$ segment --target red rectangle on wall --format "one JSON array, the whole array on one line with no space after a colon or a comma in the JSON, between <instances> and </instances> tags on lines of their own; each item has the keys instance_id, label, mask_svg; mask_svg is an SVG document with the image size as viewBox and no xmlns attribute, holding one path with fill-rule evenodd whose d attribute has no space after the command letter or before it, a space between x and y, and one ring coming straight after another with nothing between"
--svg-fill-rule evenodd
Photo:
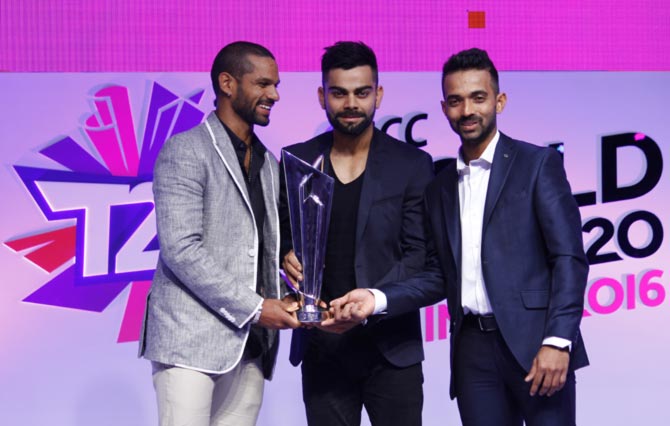
<instances>
[{"instance_id":1,"label":"red rectangle on wall","mask_svg":"<svg viewBox=\"0 0 670 426\"><path fill-rule=\"evenodd\" d=\"M485 11L468 11L468 28L485 28Z\"/></svg>"}]
</instances>

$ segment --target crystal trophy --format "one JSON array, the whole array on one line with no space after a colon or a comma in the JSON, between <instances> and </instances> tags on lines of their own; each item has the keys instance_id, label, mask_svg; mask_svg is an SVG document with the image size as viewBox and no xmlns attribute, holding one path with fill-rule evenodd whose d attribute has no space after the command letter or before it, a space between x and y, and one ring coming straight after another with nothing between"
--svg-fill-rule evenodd
<instances>
[{"instance_id":1,"label":"crystal trophy","mask_svg":"<svg viewBox=\"0 0 670 426\"><path fill-rule=\"evenodd\" d=\"M300 288L296 289L302 303L297 315L298 320L303 323L319 323L325 318L324 309L319 306L326 246L334 186L334 179L318 169L323 162L323 155L319 156L312 165L282 149L282 162L285 173L286 186L294 252L303 267L303 280L300 284Z\"/></svg>"}]
</instances>

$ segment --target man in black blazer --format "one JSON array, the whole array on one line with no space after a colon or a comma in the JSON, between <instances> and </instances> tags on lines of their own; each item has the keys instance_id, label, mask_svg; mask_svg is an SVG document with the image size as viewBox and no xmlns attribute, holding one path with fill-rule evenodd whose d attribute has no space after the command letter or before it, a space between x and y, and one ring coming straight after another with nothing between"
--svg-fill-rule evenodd
<instances>
[{"instance_id":1,"label":"man in black blazer","mask_svg":"<svg viewBox=\"0 0 670 426\"><path fill-rule=\"evenodd\" d=\"M443 112L461 141L458 159L441 172L426 190L425 203L431 234L425 270L408 280L383 286L378 293L357 290L332 303L336 316L325 324L364 318L374 312L386 311L388 319L447 297L450 316L451 344L451 398L456 397L464 426L520 425L554 425L567 426L575 424L575 370L589 364L579 328L589 267L583 250L580 214L564 172L560 155L554 150L511 139L497 130L496 116L505 106L507 96L499 91L497 71L484 50L470 49L452 56L443 67Z\"/></svg>"},{"instance_id":2,"label":"man in black blazer","mask_svg":"<svg viewBox=\"0 0 670 426\"><path fill-rule=\"evenodd\" d=\"M333 129L306 142L287 147L288 151L311 164L319 155L324 154L324 171L336 179L323 275L322 299L327 302L357 288L372 288L388 282L404 279L421 270L425 261L425 246L422 195L433 174L431 157L423 151L392 138L374 127L374 113L382 101L383 89L379 84L375 53L363 43L341 42L327 48L322 60L322 86L318 90L319 101ZM292 339L291 360L296 366L302 359L303 395L309 425L360 425L361 411L364 405L373 425L420 425L423 400L421 363L424 358L418 308L407 311L395 319L376 324L340 323L325 331L321 329L297 330ZM300 264L292 252L286 193L284 189L280 198L282 221L282 246L285 254L283 266L288 278L295 282L302 279Z\"/></svg>"}]
</instances>

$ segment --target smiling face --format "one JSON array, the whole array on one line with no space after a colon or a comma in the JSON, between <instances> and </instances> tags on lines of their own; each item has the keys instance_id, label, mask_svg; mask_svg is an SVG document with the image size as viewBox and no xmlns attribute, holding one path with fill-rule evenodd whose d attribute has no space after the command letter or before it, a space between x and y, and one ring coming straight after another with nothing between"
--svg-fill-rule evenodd
<instances>
[{"instance_id":1,"label":"smiling face","mask_svg":"<svg viewBox=\"0 0 670 426\"><path fill-rule=\"evenodd\" d=\"M253 67L252 71L244 74L238 79L236 79L236 88L232 90L231 99L231 105L234 112L245 122L251 126L255 124L262 126L267 126L270 120L269 116L272 107L279 99L277 88L279 81L278 71L276 62L271 57L262 57L254 55L249 55L247 59Z\"/></svg>"},{"instance_id":2,"label":"smiling face","mask_svg":"<svg viewBox=\"0 0 670 426\"><path fill-rule=\"evenodd\" d=\"M324 81L324 86L319 88L319 100L327 115L328 120L335 131L345 135L358 136L371 126L375 115L375 111L380 105L384 90L376 84L374 80L373 72L370 66L359 66L347 70L340 68L333 69L329 71Z\"/></svg>"},{"instance_id":3,"label":"smiling face","mask_svg":"<svg viewBox=\"0 0 670 426\"><path fill-rule=\"evenodd\" d=\"M443 111L451 127L460 137L464 149L473 149L481 154L494 136L497 130L496 115L503 111L506 101L506 94L496 92L493 81L488 70L469 69L451 73L446 75L443 82L443 92L445 100L441 102Z\"/></svg>"}]
</instances>

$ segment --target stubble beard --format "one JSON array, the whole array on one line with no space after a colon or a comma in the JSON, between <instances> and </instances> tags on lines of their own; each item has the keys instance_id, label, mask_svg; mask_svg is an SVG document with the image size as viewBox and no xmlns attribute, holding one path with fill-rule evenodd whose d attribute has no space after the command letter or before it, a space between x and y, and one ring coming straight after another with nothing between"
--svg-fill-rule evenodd
<instances>
[{"instance_id":1,"label":"stubble beard","mask_svg":"<svg viewBox=\"0 0 670 426\"><path fill-rule=\"evenodd\" d=\"M269 116L266 116L256 113L256 108L263 103L270 103L260 99L255 105L238 89L237 97L232 101L232 107L236 114L244 121L249 124L249 126L257 125L264 127L268 125L270 121Z\"/></svg>"}]
</instances>

